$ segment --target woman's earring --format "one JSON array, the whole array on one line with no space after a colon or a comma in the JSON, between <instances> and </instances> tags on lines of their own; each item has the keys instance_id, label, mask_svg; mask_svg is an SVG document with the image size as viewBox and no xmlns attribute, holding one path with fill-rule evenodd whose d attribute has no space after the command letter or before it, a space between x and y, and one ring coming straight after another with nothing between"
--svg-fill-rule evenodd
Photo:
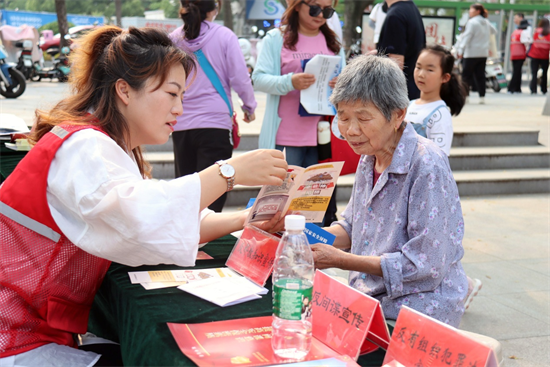
<instances>
[{"instance_id":1,"label":"woman's earring","mask_svg":"<svg viewBox=\"0 0 550 367\"><path fill-rule=\"evenodd\" d=\"M397 133L397 127L394 127L394 132Z\"/></svg>"}]
</instances>

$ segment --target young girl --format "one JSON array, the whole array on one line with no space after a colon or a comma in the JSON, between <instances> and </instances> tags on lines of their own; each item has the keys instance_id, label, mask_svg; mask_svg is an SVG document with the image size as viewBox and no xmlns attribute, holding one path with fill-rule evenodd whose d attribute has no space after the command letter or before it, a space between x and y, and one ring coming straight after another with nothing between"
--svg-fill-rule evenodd
<instances>
[{"instance_id":1,"label":"young girl","mask_svg":"<svg viewBox=\"0 0 550 367\"><path fill-rule=\"evenodd\" d=\"M164 144L173 131L177 116L181 115L186 76L195 70L193 59L175 46L163 31L151 28L123 30L106 26L89 33L75 51L71 76L73 94L47 112L37 112L37 119L31 139L37 143L0 187L0 326L0 366L91 366L101 362L99 354L76 349L75 335L86 333L89 312L96 292L112 260L130 266L161 263L194 266L198 244L242 228L247 213L213 213L205 208L234 185L281 184L287 168L282 152L274 150L259 150L213 165L198 173L169 181L148 180L150 170L141 153L140 144ZM273 221L263 229L278 226Z\"/></svg>"},{"instance_id":2,"label":"young girl","mask_svg":"<svg viewBox=\"0 0 550 367\"><path fill-rule=\"evenodd\" d=\"M431 45L422 50L417 60L414 76L415 82L421 92L420 99L412 100L407 111L406 120L411 121L419 134L432 140L449 156L453 138L452 115L458 116L465 103L466 92L458 75L453 72L454 58L448 50L438 45Z\"/></svg>"},{"instance_id":3,"label":"young girl","mask_svg":"<svg viewBox=\"0 0 550 367\"><path fill-rule=\"evenodd\" d=\"M454 57L447 49L439 45L430 45L421 51L417 61L414 73L415 82L421 92L420 99L411 101L405 119L411 122L419 134L432 140L449 156L453 138L452 115L457 116L464 106L467 93L458 75L453 73ZM468 293L463 303L466 310L473 298L478 293L482 286L482 281L468 277Z\"/></svg>"}]
</instances>

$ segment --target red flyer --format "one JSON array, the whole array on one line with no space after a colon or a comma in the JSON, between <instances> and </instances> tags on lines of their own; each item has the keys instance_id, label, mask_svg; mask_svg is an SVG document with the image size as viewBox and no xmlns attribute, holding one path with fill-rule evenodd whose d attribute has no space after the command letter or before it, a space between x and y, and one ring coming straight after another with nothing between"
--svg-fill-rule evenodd
<instances>
[{"instance_id":1,"label":"red flyer","mask_svg":"<svg viewBox=\"0 0 550 367\"><path fill-rule=\"evenodd\" d=\"M325 344L341 354L357 359L360 354L364 354L374 351L379 348L387 349L390 341L389 331L387 327L379 301L336 280L320 271L316 271L315 276L312 302L313 335Z\"/></svg>"},{"instance_id":2,"label":"red flyer","mask_svg":"<svg viewBox=\"0 0 550 367\"><path fill-rule=\"evenodd\" d=\"M266 366L285 362L273 354L271 343L271 330L272 316L261 317L195 324L184 324L168 323L169 328L181 351L200 367L217 367L234 366L240 364L248 366ZM312 349L304 361L318 360L332 357L344 362L343 366L350 367L358 366L349 356L342 356L314 338L312 342Z\"/></svg>"},{"instance_id":3,"label":"red flyer","mask_svg":"<svg viewBox=\"0 0 550 367\"><path fill-rule=\"evenodd\" d=\"M240 238L235 245L225 265L240 274L259 285L264 286L272 271L276 252L279 242L279 238L260 229L251 225L246 225Z\"/></svg>"},{"instance_id":4,"label":"red flyer","mask_svg":"<svg viewBox=\"0 0 550 367\"><path fill-rule=\"evenodd\" d=\"M491 348L463 334L459 330L403 305L398 316L389 347L384 360L384 366L440 366L497 367L498 363L494 353Z\"/></svg>"}]
</instances>

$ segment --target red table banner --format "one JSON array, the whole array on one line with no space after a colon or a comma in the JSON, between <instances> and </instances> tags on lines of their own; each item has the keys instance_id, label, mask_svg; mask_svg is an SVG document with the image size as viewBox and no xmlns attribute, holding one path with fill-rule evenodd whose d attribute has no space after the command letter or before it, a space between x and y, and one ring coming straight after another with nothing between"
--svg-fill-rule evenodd
<instances>
[{"instance_id":1,"label":"red table banner","mask_svg":"<svg viewBox=\"0 0 550 367\"><path fill-rule=\"evenodd\" d=\"M463 334L459 330L412 309L406 306L402 306L396 322L391 341L384 360L384 366L391 367L403 366L426 367L497 367L498 363L492 349L485 345Z\"/></svg>"}]
</instances>

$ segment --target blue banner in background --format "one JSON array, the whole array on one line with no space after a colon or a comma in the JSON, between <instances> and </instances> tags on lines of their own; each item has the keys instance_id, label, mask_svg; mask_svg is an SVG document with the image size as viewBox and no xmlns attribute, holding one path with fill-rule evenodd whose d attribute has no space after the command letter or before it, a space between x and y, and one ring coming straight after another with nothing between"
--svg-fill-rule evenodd
<instances>
[{"instance_id":1,"label":"blue banner in background","mask_svg":"<svg viewBox=\"0 0 550 367\"><path fill-rule=\"evenodd\" d=\"M57 21L57 16L55 13L37 12L16 11L8 10L0 10L0 25L8 25L17 27L23 25L33 26L37 29L46 24ZM103 25L105 22L104 17L68 14L67 17L68 22L72 23L76 26L85 25Z\"/></svg>"}]
</instances>

